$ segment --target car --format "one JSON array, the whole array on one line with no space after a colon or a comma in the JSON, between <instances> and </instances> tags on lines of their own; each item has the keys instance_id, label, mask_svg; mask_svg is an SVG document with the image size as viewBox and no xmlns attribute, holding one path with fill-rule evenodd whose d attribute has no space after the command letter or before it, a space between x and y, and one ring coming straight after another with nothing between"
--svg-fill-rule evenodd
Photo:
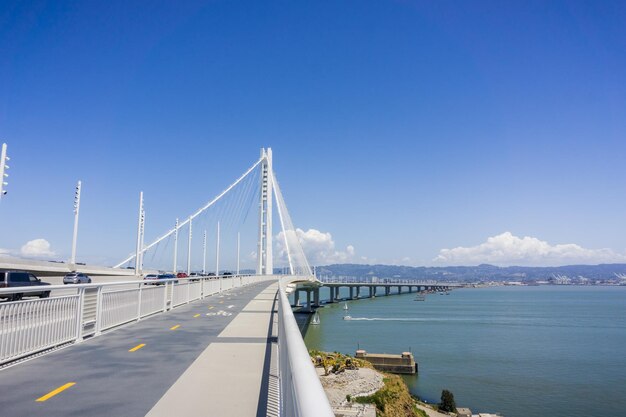
<instances>
[{"instance_id":1,"label":"car","mask_svg":"<svg viewBox=\"0 0 626 417\"><path fill-rule=\"evenodd\" d=\"M179 278L186 278L188 277L187 273L183 272L178 272L180 273L177 273L176 277Z\"/></svg>"},{"instance_id":2,"label":"car","mask_svg":"<svg viewBox=\"0 0 626 417\"><path fill-rule=\"evenodd\" d=\"M159 280L166 280L178 278L173 274L159 274L158 277ZM178 280L175 280L174 283L178 283ZM161 284L166 284L164 283L163 283Z\"/></svg>"},{"instance_id":3,"label":"car","mask_svg":"<svg viewBox=\"0 0 626 417\"><path fill-rule=\"evenodd\" d=\"M43 282L33 274L23 271L4 271L0 273L0 288L22 287L45 286L49 286L51 283ZM0 294L0 298L6 298L10 301L16 301L21 300L23 296L37 296L41 298L46 298L50 296L50 290L46 291L42 289L42 291L15 293L6 293Z\"/></svg>"},{"instance_id":4,"label":"car","mask_svg":"<svg viewBox=\"0 0 626 417\"><path fill-rule=\"evenodd\" d=\"M222 275L226 277L234 276L233 275L233 273L228 271L224 271Z\"/></svg>"},{"instance_id":5,"label":"car","mask_svg":"<svg viewBox=\"0 0 626 417\"><path fill-rule=\"evenodd\" d=\"M148 282L144 284L148 285L161 285L156 281L159 279L157 274L149 274L144 277L144 281L155 281L153 282Z\"/></svg>"},{"instance_id":6,"label":"car","mask_svg":"<svg viewBox=\"0 0 626 417\"><path fill-rule=\"evenodd\" d=\"M76 272L73 272L66 274L63 279L63 284L76 284L91 283L91 278L87 275L83 273Z\"/></svg>"}]
</instances>

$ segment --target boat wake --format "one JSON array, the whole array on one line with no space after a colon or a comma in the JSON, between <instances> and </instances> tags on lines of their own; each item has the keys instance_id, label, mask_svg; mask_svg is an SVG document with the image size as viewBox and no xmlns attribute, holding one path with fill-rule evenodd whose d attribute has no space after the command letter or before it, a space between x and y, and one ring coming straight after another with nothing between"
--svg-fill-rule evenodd
<instances>
[{"instance_id":1,"label":"boat wake","mask_svg":"<svg viewBox=\"0 0 626 417\"><path fill-rule=\"evenodd\" d=\"M440 318L442 319L434 318L381 318L373 317L375 318L361 317L354 317L346 316L343 320L354 321L397 321L420 322L444 321L455 321L448 318Z\"/></svg>"}]
</instances>

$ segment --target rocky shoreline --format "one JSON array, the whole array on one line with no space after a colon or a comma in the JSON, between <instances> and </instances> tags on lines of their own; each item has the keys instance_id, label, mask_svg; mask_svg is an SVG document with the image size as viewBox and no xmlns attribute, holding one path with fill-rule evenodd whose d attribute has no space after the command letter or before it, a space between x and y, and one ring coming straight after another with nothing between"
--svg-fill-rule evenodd
<instances>
[{"instance_id":1,"label":"rocky shoreline","mask_svg":"<svg viewBox=\"0 0 626 417\"><path fill-rule=\"evenodd\" d=\"M379 416L384 417L424 417L428 416L437 417L439 413L433 414L422 411L422 406L433 412L435 411L425 405L418 405L415 399L411 396L405 383L400 377L375 370L368 362L337 353L331 353L311 351L311 356L322 385L336 416L373 417Z\"/></svg>"}]
</instances>

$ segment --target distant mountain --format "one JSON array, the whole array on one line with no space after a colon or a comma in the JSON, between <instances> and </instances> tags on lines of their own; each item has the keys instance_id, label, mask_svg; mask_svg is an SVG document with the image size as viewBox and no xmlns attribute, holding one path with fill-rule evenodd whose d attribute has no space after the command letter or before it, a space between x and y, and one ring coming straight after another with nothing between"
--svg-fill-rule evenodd
<instances>
[{"instance_id":1,"label":"distant mountain","mask_svg":"<svg viewBox=\"0 0 626 417\"><path fill-rule=\"evenodd\" d=\"M317 276L364 278L368 277L431 280L460 281L518 281L527 282L563 279L575 282L614 281L619 281L615 274L626 274L626 264L574 265L554 267L524 267L518 266L502 267L486 264L474 266L426 267L418 267L387 265L338 264L316 267Z\"/></svg>"}]
</instances>

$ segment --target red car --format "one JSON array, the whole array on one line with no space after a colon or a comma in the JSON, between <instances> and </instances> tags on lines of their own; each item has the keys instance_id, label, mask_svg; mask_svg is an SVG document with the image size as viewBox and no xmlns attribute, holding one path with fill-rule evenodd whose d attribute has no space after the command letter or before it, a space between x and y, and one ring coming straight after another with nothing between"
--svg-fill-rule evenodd
<instances>
[{"instance_id":1,"label":"red car","mask_svg":"<svg viewBox=\"0 0 626 417\"><path fill-rule=\"evenodd\" d=\"M188 277L187 273L183 272L179 272L178 274L177 272L177 278L186 278Z\"/></svg>"}]
</instances>

